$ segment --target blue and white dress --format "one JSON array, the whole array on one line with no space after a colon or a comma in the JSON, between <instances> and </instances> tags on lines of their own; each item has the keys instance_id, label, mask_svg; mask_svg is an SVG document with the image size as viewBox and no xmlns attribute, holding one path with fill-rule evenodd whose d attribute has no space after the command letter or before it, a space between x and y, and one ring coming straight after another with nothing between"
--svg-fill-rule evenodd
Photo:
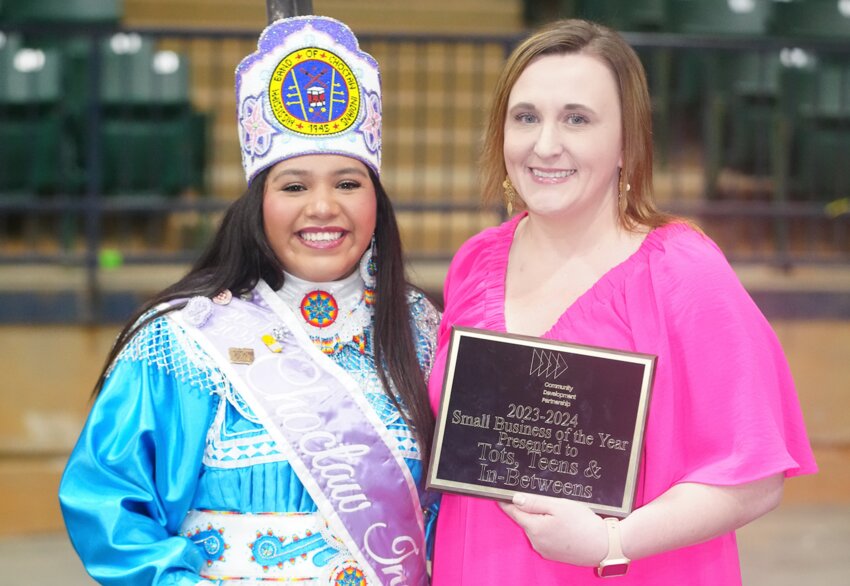
<instances>
[{"instance_id":1,"label":"blue and white dress","mask_svg":"<svg viewBox=\"0 0 850 586\"><path fill-rule=\"evenodd\" d=\"M201 583L256 584L258 580L312 584L361 584L345 562L350 557L343 543L332 534L310 495L258 419L215 363L174 320L161 316L144 327L121 352L109 373L68 462L60 488L60 501L69 535L88 572L102 585L193 585ZM341 343L329 357L352 376L396 442L395 446L420 488L424 466L415 437L384 390L374 365L371 309L358 337ZM421 293L410 291L408 301L420 366L427 379L433 358L439 314ZM426 535L430 535L437 504L419 488L425 516ZM341 283L343 296L363 291L363 282L356 273ZM287 285L278 294L288 302L286 288L297 280L287 277ZM356 312L342 313L340 319L355 319Z\"/></svg>"}]
</instances>

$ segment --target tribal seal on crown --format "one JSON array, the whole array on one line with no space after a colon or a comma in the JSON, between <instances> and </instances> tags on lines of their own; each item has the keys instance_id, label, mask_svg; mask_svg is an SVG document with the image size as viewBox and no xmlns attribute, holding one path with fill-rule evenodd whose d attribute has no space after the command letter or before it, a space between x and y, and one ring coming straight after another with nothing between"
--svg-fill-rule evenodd
<instances>
[{"instance_id":1,"label":"tribal seal on crown","mask_svg":"<svg viewBox=\"0 0 850 586\"><path fill-rule=\"evenodd\" d=\"M259 38L257 51L245 58L236 69L237 112L243 166L249 183L259 172L285 159L308 154L340 154L358 159L379 174L381 154L381 100L380 75L377 63L369 54L361 51L356 37L345 24L328 17L306 16L278 20L266 28Z\"/></svg>"}]
</instances>

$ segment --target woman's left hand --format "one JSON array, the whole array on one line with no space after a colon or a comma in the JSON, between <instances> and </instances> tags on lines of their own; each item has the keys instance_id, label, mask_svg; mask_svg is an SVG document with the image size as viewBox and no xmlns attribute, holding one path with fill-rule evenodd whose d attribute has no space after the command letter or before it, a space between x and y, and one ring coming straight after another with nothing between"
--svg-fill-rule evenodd
<instances>
[{"instance_id":1,"label":"woman's left hand","mask_svg":"<svg viewBox=\"0 0 850 586\"><path fill-rule=\"evenodd\" d=\"M516 494L512 504L499 503L502 510L524 530L534 549L546 559L573 564L579 566L597 566L606 555L608 550L607 530L603 519L591 511L586 505L571 501L538 495Z\"/></svg>"}]
</instances>

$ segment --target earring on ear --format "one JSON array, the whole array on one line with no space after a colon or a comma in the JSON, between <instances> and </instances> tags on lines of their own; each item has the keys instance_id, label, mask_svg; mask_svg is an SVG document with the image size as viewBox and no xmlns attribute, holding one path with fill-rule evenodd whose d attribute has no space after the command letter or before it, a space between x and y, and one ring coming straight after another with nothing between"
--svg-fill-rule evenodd
<instances>
[{"instance_id":1,"label":"earring on ear","mask_svg":"<svg viewBox=\"0 0 850 586\"><path fill-rule=\"evenodd\" d=\"M505 202L507 211L507 214L509 217L513 215L513 201L518 195L509 177L507 175L502 184L504 191Z\"/></svg>"},{"instance_id":2,"label":"earring on ear","mask_svg":"<svg viewBox=\"0 0 850 586\"><path fill-rule=\"evenodd\" d=\"M623 169L620 167L618 185L618 202L620 210L624 214L627 208L628 202L627 194L631 188L630 184L625 179Z\"/></svg>"},{"instance_id":3,"label":"earring on ear","mask_svg":"<svg viewBox=\"0 0 850 586\"><path fill-rule=\"evenodd\" d=\"M376 282L377 266L376 256L377 250L375 239L375 235L373 234L370 246L363 255L360 262L359 269L360 274L365 286L364 293L364 298L367 304L371 306L374 302Z\"/></svg>"}]
</instances>

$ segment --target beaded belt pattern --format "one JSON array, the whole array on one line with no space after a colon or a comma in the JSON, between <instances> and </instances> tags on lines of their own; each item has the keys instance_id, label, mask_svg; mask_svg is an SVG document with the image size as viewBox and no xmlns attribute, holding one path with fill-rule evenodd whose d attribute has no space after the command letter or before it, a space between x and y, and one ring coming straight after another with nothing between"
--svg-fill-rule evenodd
<instances>
[{"instance_id":1,"label":"beaded belt pattern","mask_svg":"<svg viewBox=\"0 0 850 586\"><path fill-rule=\"evenodd\" d=\"M258 581L327 584L337 586L367 586L367 581L359 565L342 542L332 534L322 516L316 513L270 513L248 514L203 510L191 510L182 523L180 534L196 544L207 562L200 575L209 580L221 580L228 584L254 583Z\"/></svg>"}]
</instances>

